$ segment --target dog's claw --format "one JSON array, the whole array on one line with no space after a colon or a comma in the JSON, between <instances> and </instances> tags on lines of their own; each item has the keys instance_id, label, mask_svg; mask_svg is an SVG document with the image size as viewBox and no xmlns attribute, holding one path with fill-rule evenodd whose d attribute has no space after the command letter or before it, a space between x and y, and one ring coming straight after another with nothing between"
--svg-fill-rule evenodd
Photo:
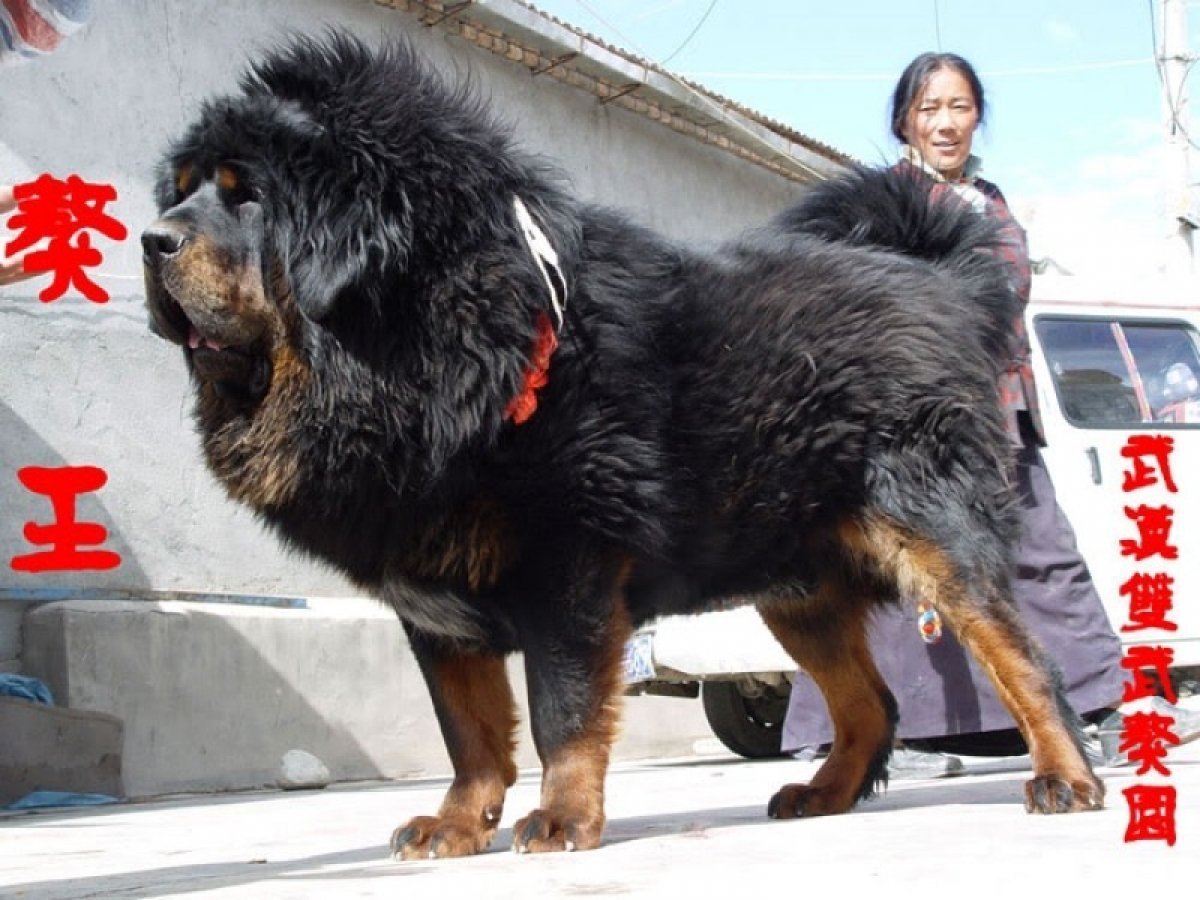
<instances>
[{"instance_id":1,"label":"dog's claw","mask_svg":"<svg viewBox=\"0 0 1200 900\"><path fill-rule=\"evenodd\" d=\"M808 817L844 813L853 807L853 800L839 800L829 786L817 787L810 784L786 784L772 796L767 807L767 814L770 818L785 819Z\"/></svg>"},{"instance_id":2,"label":"dog's claw","mask_svg":"<svg viewBox=\"0 0 1200 900\"><path fill-rule=\"evenodd\" d=\"M514 827L512 849L518 853L564 852L591 849L598 847L604 823L589 823L578 817L556 815L551 811L538 809L518 821Z\"/></svg>"},{"instance_id":3,"label":"dog's claw","mask_svg":"<svg viewBox=\"0 0 1200 900\"><path fill-rule=\"evenodd\" d=\"M422 816L413 819L393 832L390 842L392 857L397 860L438 859L471 855L481 852L489 845L495 829L473 826L462 820L428 816Z\"/></svg>"},{"instance_id":4,"label":"dog's claw","mask_svg":"<svg viewBox=\"0 0 1200 900\"><path fill-rule=\"evenodd\" d=\"M1039 775L1025 784L1025 807L1027 812L1041 814L1054 814L1103 809L1105 792L1103 783L1093 777L1072 782L1065 778L1054 774Z\"/></svg>"}]
</instances>

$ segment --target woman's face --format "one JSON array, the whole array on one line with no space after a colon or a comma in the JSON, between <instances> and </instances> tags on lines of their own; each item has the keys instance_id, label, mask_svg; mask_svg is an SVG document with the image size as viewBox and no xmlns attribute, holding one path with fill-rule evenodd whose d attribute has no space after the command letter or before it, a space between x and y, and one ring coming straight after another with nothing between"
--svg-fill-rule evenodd
<instances>
[{"instance_id":1,"label":"woman's face","mask_svg":"<svg viewBox=\"0 0 1200 900\"><path fill-rule=\"evenodd\" d=\"M952 182L961 177L971 149L973 135L979 120L979 113L970 84L957 70L942 67L931 74L909 110L904 131L908 144L918 150L924 160Z\"/></svg>"}]
</instances>

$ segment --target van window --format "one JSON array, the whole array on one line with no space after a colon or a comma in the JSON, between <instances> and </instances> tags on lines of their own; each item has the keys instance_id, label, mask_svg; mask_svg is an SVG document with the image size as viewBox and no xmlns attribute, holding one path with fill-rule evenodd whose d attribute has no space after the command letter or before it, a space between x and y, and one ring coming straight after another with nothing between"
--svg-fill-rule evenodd
<instances>
[{"instance_id":1,"label":"van window","mask_svg":"<svg viewBox=\"0 0 1200 900\"><path fill-rule=\"evenodd\" d=\"M1059 403L1067 420L1080 427L1147 425L1200 425L1200 341L1195 330L1186 323L1055 316L1037 316L1034 328L1045 353Z\"/></svg>"}]
</instances>

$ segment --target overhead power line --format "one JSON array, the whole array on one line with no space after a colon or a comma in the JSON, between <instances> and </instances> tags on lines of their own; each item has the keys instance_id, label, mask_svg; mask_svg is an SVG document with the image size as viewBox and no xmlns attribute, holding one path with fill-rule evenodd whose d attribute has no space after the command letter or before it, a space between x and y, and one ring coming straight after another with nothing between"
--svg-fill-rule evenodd
<instances>
[{"instance_id":1,"label":"overhead power line","mask_svg":"<svg viewBox=\"0 0 1200 900\"><path fill-rule=\"evenodd\" d=\"M660 68L662 74L705 105L711 114L726 125L761 142L761 138L752 131L722 103L716 101L698 90L681 76L656 63ZM608 29L631 50L647 59L653 59L619 29L603 17L584 0L576 0L579 6ZM805 171L816 180L822 180L828 176L792 155L780 153L776 148L770 148L772 152L785 157ZM716 0L711 4L692 33L685 41L684 46L704 23L715 4Z\"/></svg>"},{"instance_id":2,"label":"overhead power line","mask_svg":"<svg viewBox=\"0 0 1200 900\"><path fill-rule=\"evenodd\" d=\"M668 55L658 62L664 66L682 51L692 40L699 32L709 17L719 0L711 0L710 4L695 26L692 30L678 47Z\"/></svg>"},{"instance_id":3,"label":"overhead power line","mask_svg":"<svg viewBox=\"0 0 1200 900\"><path fill-rule=\"evenodd\" d=\"M1172 127L1181 135L1192 148L1200 150L1200 147L1192 137L1180 109L1187 82L1197 61L1196 57L1189 57L1186 61L1186 68L1174 93L1170 90L1165 69L1165 47L1166 39L1164 26L1162 40L1160 41L1159 30L1156 24L1155 5L1158 0L1148 0L1148 11L1154 62L1165 100Z\"/></svg>"}]
</instances>

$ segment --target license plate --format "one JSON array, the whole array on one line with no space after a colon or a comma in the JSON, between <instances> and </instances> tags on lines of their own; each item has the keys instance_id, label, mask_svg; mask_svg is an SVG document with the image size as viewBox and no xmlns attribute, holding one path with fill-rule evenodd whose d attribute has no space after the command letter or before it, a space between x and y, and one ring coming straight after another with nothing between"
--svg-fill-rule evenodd
<instances>
[{"instance_id":1,"label":"license plate","mask_svg":"<svg viewBox=\"0 0 1200 900\"><path fill-rule=\"evenodd\" d=\"M652 636L648 634L636 634L625 644L623 663L625 684L632 684L652 680L655 676L652 648Z\"/></svg>"}]
</instances>

